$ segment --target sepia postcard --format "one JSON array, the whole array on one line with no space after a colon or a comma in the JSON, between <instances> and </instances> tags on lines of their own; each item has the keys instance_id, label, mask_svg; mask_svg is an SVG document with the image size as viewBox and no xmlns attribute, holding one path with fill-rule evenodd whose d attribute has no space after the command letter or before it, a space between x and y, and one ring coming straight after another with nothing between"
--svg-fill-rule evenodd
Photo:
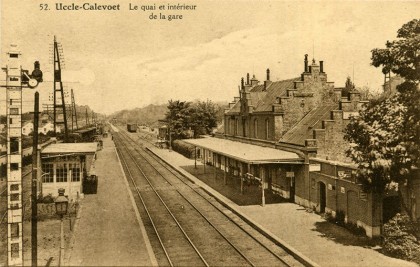
<instances>
[{"instance_id":1,"label":"sepia postcard","mask_svg":"<svg viewBox=\"0 0 420 267\"><path fill-rule=\"evenodd\" d=\"M420 211L415 200L420 198L418 93L420 65L420 6L419 1L143 0L1 0L0 169L0 266L375 266L418 266L420 262Z\"/></svg>"}]
</instances>

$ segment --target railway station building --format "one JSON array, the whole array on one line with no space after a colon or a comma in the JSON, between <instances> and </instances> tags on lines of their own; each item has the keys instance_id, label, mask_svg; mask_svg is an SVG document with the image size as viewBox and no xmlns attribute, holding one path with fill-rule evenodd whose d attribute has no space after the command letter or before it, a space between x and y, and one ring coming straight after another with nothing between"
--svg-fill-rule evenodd
<instances>
[{"instance_id":1,"label":"railway station building","mask_svg":"<svg viewBox=\"0 0 420 267\"><path fill-rule=\"evenodd\" d=\"M41 154L41 170L42 184L41 191L43 196L50 194L55 198L58 194L58 188L65 188L65 193L71 201L83 196L83 179L94 172L94 164L96 156L97 146L96 142L91 143L59 143L51 144L42 149Z\"/></svg>"},{"instance_id":2,"label":"railway station building","mask_svg":"<svg viewBox=\"0 0 420 267\"><path fill-rule=\"evenodd\" d=\"M254 76L247 74L246 79L242 78L239 94L225 111L223 129L213 137L184 140L196 147L201 161L206 165L211 165L241 179L241 193L243 182L258 181L266 193L277 194L290 201L311 209L319 213L328 213L332 216L344 215L345 222L354 224L365 229L367 236L379 236L383 218L382 197L363 191L356 178L356 167L344 153L348 145L345 140L343 131L351 116L357 116L358 112L367 101L363 100L359 92L352 87L336 88L333 82L329 81L322 60L318 64L314 59L310 66L306 54L300 77L278 81L271 81L269 68L265 81L261 82Z\"/></svg>"}]
</instances>

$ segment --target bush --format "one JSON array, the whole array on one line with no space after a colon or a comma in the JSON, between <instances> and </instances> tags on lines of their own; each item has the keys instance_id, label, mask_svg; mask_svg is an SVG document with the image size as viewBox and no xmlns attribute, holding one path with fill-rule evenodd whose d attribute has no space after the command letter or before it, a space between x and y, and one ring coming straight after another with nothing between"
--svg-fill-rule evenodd
<instances>
[{"instance_id":1,"label":"bush","mask_svg":"<svg viewBox=\"0 0 420 267\"><path fill-rule=\"evenodd\" d=\"M47 194L49 195L43 196L42 194L38 196L38 203L43 203L47 204L50 203L54 203L54 197L53 199L52 194Z\"/></svg>"},{"instance_id":2,"label":"bush","mask_svg":"<svg viewBox=\"0 0 420 267\"><path fill-rule=\"evenodd\" d=\"M181 140L174 140L172 144L172 149L177 152L183 155L188 158L193 158L195 155L195 146L192 145L185 142Z\"/></svg>"},{"instance_id":3,"label":"bush","mask_svg":"<svg viewBox=\"0 0 420 267\"><path fill-rule=\"evenodd\" d=\"M339 226L344 226L345 222L345 212L341 210L337 210L336 215L336 224L341 225Z\"/></svg>"},{"instance_id":4,"label":"bush","mask_svg":"<svg viewBox=\"0 0 420 267\"><path fill-rule=\"evenodd\" d=\"M383 249L384 253L390 256L399 258L407 260L411 260L417 254L420 249L420 245L415 235L416 230L419 226L415 223L411 222L411 221L408 215L397 213L388 223L384 224L384 242Z\"/></svg>"},{"instance_id":5,"label":"bush","mask_svg":"<svg viewBox=\"0 0 420 267\"><path fill-rule=\"evenodd\" d=\"M353 233L357 235L364 236L366 236L366 230L362 227L358 226L356 223L349 222L345 224L345 228L346 228Z\"/></svg>"}]
</instances>

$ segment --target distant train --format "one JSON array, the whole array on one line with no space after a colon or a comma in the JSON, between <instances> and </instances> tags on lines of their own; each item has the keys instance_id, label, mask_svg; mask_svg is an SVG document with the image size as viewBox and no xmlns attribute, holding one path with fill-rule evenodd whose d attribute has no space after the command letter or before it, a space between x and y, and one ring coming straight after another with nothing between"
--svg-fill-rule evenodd
<instances>
[{"instance_id":1,"label":"distant train","mask_svg":"<svg viewBox=\"0 0 420 267\"><path fill-rule=\"evenodd\" d=\"M127 128L128 132L136 132L137 130L137 124L127 124Z\"/></svg>"}]
</instances>

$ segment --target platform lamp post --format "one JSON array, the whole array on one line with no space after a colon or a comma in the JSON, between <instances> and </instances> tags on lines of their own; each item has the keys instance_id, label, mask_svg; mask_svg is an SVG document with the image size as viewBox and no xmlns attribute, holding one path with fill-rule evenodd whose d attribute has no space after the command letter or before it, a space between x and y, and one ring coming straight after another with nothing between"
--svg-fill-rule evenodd
<instances>
[{"instance_id":1,"label":"platform lamp post","mask_svg":"<svg viewBox=\"0 0 420 267\"><path fill-rule=\"evenodd\" d=\"M58 190L58 196L55 200L56 214L60 216L61 217L60 234L60 249L59 262L59 266L61 266L64 262L64 231L63 216L67 214L68 206L68 200L64 195L65 189L61 188L59 189Z\"/></svg>"}]
</instances>

